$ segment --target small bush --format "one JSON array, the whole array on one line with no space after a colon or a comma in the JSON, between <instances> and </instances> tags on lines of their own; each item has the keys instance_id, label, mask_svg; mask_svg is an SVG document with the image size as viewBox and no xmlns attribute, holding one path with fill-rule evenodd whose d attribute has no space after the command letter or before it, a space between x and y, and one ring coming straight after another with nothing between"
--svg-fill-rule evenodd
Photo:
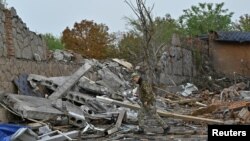
<instances>
[{"instance_id":1,"label":"small bush","mask_svg":"<svg viewBox=\"0 0 250 141\"><path fill-rule=\"evenodd\" d=\"M61 43L61 39L56 37L49 33L48 33L44 35L43 36L43 37L45 40L49 49L51 50L55 50L58 49L63 50L64 48L64 46L62 42Z\"/></svg>"}]
</instances>

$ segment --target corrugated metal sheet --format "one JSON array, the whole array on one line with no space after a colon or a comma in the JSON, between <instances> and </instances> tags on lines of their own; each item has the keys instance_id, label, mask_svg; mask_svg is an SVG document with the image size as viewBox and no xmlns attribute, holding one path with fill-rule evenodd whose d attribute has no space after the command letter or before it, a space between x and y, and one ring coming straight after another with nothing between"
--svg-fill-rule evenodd
<instances>
[{"instance_id":1,"label":"corrugated metal sheet","mask_svg":"<svg viewBox=\"0 0 250 141\"><path fill-rule=\"evenodd\" d=\"M230 32L217 32L218 38L217 37L216 41L221 41L236 42L250 42L250 32L245 32L234 31Z\"/></svg>"}]
</instances>

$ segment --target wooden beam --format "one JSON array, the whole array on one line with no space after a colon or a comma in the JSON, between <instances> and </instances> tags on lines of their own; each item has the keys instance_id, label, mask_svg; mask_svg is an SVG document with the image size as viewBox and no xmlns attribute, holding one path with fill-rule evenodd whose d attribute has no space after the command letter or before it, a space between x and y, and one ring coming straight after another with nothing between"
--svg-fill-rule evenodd
<instances>
[{"instance_id":1,"label":"wooden beam","mask_svg":"<svg viewBox=\"0 0 250 141\"><path fill-rule=\"evenodd\" d=\"M159 110L158 108L157 112L160 116L167 117L169 117L181 119L190 121L199 122L203 122L213 124L224 124L224 122L220 120L211 119L198 117L186 115L177 114L162 110ZM135 110L139 110L141 108L138 104L134 105L136 104L130 104L115 100L104 97L98 96L97 95L96 99L101 102L109 104L113 104L124 107L130 108Z\"/></svg>"}]
</instances>

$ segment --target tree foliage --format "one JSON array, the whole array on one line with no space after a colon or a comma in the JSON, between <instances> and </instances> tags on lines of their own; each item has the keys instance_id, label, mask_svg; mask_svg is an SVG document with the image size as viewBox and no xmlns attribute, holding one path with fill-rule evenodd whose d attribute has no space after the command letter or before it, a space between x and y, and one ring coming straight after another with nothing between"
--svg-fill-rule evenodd
<instances>
[{"instance_id":1,"label":"tree foliage","mask_svg":"<svg viewBox=\"0 0 250 141\"><path fill-rule=\"evenodd\" d=\"M102 24L98 24L92 21L84 20L83 20L79 23L75 23L73 28L72 29L66 28L63 32L62 40L65 45L66 49L72 50L83 55L84 56L88 58L91 58L102 59L107 57L107 50L112 38L110 36L108 32L108 28L106 25Z\"/></svg>"},{"instance_id":2,"label":"tree foliage","mask_svg":"<svg viewBox=\"0 0 250 141\"><path fill-rule=\"evenodd\" d=\"M63 43L62 43L60 38L58 38L53 35L49 33L45 33L47 34L43 35L43 37L45 40L49 49L51 50L62 49L60 50L64 49L64 47Z\"/></svg>"},{"instance_id":3,"label":"tree foliage","mask_svg":"<svg viewBox=\"0 0 250 141\"><path fill-rule=\"evenodd\" d=\"M222 2L223 3L215 4L215 5L211 3L199 3L198 6L193 6L192 5L190 9L183 10L184 14L180 16L179 21L181 25L185 30L188 35L196 35L203 34L207 33L212 30L217 31L221 30L226 31L230 29L231 19L233 12L229 12L229 10L227 9L223 9L224 3Z\"/></svg>"},{"instance_id":4,"label":"tree foliage","mask_svg":"<svg viewBox=\"0 0 250 141\"><path fill-rule=\"evenodd\" d=\"M136 34L132 32L128 32L123 34L119 42L118 43L118 47L119 51L118 54L119 58L123 58L132 63L139 63L137 62L143 59L139 57L142 57L140 49L141 49L140 46L141 42L141 38L136 35Z\"/></svg>"},{"instance_id":5,"label":"tree foliage","mask_svg":"<svg viewBox=\"0 0 250 141\"><path fill-rule=\"evenodd\" d=\"M239 22L235 22L234 25L234 29L237 30L246 32L250 32L250 15L246 14L245 14L241 16L240 15L240 19Z\"/></svg>"},{"instance_id":6,"label":"tree foliage","mask_svg":"<svg viewBox=\"0 0 250 141\"><path fill-rule=\"evenodd\" d=\"M181 32L180 29L180 28L176 20L172 19L170 15L168 14L166 14L165 17L156 17L154 21L154 25L155 31L153 37L153 41L154 45L152 46L159 46L157 47L171 43L171 41L173 34L179 34Z\"/></svg>"}]
</instances>

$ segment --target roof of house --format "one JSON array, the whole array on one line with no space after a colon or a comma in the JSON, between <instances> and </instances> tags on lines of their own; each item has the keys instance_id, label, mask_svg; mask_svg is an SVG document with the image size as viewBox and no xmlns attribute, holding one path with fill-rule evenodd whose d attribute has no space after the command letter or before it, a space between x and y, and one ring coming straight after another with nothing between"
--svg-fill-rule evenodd
<instances>
[{"instance_id":1,"label":"roof of house","mask_svg":"<svg viewBox=\"0 0 250 141\"><path fill-rule=\"evenodd\" d=\"M214 40L216 41L229 42L241 42L239 43L246 42L250 42L250 32L245 32L235 31L231 31L225 32L220 31L216 32L213 32L217 35L216 36ZM199 39L204 40L208 40L209 36L208 34L202 34L204 35L200 35L199 38Z\"/></svg>"},{"instance_id":2,"label":"roof of house","mask_svg":"<svg viewBox=\"0 0 250 141\"><path fill-rule=\"evenodd\" d=\"M250 42L250 32L245 32L235 31L231 31L229 32L217 32L217 36L218 35L216 39L214 40L218 41L222 41L235 42Z\"/></svg>"}]
</instances>

